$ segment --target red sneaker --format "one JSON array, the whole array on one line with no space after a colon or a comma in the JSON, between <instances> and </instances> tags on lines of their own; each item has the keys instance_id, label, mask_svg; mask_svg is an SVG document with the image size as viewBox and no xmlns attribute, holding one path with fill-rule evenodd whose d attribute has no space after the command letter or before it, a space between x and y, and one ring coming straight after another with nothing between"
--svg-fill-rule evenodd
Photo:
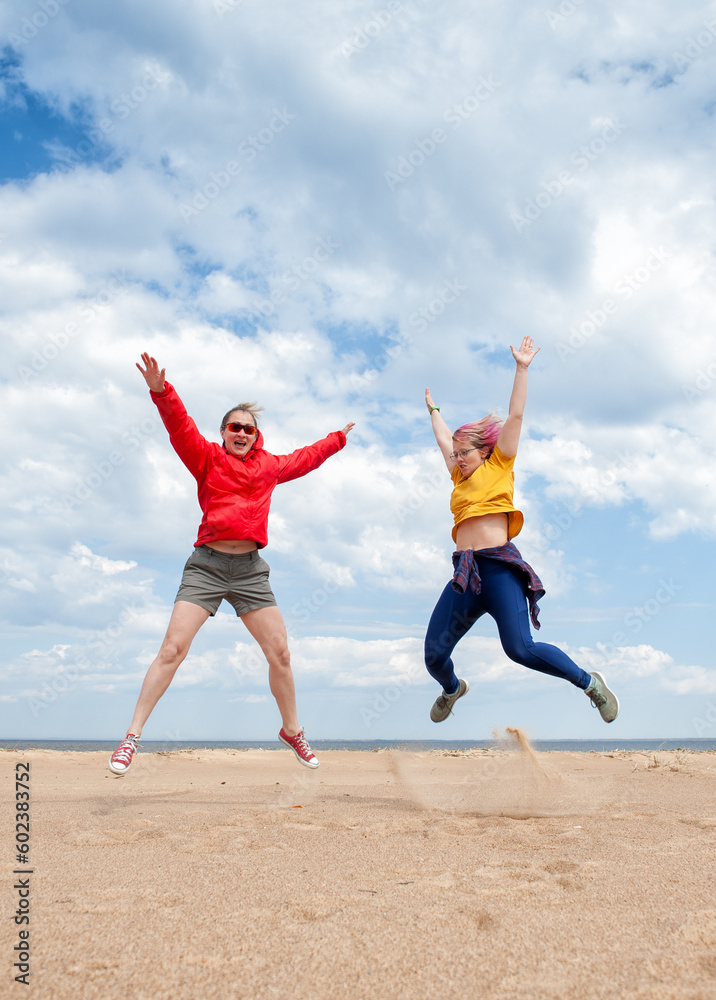
<instances>
[{"instance_id":1,"label":"red sneaker","mask_svg":"<svg viewBox=\"0 0 716 1000\"><path fill-rule=\"evenodd\" d=\"M299 733L294 736L288 736L282 727L279 734L279 740L293 750L299 762L311 768L315 768L319 766L319 762L311 750L310 746L305 738L305 734L303 728Z\"/></svg>"},{"instance_id":2,"label":"red sneaker","mask_svg":"<svg viewBox=\"0 0 716 1000\"><path fill-rule=\"evenodd\" d=\"M122 775L128 770L134 755L139 747L140 737L133 734L128 734L112 755L108 765L110 770L115 774Z\"/></svg>"}]
</instances>

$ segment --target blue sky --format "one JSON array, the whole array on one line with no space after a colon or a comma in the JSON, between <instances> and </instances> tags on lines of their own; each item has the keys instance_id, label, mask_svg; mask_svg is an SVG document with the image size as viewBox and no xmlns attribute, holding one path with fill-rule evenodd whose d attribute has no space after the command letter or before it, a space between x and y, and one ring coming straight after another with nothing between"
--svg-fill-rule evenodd
<instances>
[{"instance_id":1,"label":"blue sky","mask_svg":"<svg viewBox=\"0 0 716 1000\"><path fill-rule=\"evenodd\" d=\"M507 0L439 8L422 0L335 4L209 0L104 6L85 0L0 4L2 131L0 194L3 444L0 579L3 594L0 733L13 738L114 738L123 735L144 673L160 642L200 518L193 482L174 454L134 364L143 349L159 358L204 434L216 440L223 411L240 397L260 401L267 448L281 454L355 420L347 448L318 471L275 492L266 556L290 636L302 721L310 738L485 738L506 725L522 725L534 738L713 737L716 729L716 674L707 626L714 604L707 574L715 532L716 344L714 338L714 4L566 3L552 7ZM472 690L445 726L428 721L435 686L423 669L421 650L426 621L450 571L450 483L433 442L422 397L427 385L453 428L508 403L513 367L509 347L527 333L543 348L532 366L525 428L516 467L518 500L527 520L517 544L545 582L540 639L560 644L586 668L602 669L621 698L622 714L607 728L580 691L507 661L488 622L459 646L456 663ZM279 725L263 662L226 604L205 628L144 732L146 739L273 739Z\"/></svg>"}]
</instances>

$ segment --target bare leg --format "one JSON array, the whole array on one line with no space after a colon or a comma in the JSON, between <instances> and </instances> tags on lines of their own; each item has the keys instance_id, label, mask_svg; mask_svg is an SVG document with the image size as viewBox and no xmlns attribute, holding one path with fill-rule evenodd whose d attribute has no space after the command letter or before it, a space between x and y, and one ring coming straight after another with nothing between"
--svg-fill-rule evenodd
<instances>
[{"instance_id":1,"label":"bare leg","mask_svg":"<svg viewBox=\"0 0 716 1000\"><path fill-rule=\"evenodd\" d=\"M294 679L290 663L290 654L288 649L286 628L280 610L275 606L250 611L240 617L250 633L259 644L269 664L269 687L275 698L281 715L283 728L287 735L293 736L301 731L297 716Z\"/></svg>"},{"instance_id":2,"label":"bare leg","mask_svg":"<svg viewBox=\"0 0 716 1000\"><path fill-rule=\"evenodd\" d=\"M177 601L174 606L166 634L157 656L150 666L145 677L135 709L134 716L128 732L139 736L147 719L173 678L177 669L186 656L197 632L210 615L209 611L197 605L183 601Z\"/></svg>"}]
</instances>

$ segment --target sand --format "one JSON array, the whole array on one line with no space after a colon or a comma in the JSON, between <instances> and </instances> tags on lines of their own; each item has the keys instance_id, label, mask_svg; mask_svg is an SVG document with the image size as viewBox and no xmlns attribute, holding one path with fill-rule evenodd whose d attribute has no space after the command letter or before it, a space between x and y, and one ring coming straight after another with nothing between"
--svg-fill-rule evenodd
<instances>
[{"instance_id":1,"label":"sand","mask_svg":"<svg viewBox=\"0 0 716 1000\"><path fill-rule=\"evenodd\" d=\"M69 1000L208 1000L212 998L332 1000L430 1000L451 997L485 1000L714 1000L716 996L716 898L714 883L716 816L716 753L540 753L514 742L497 751L323 752L317 772L299 766L290 751L183 751L138 755L129 774L117 779L106 770L107 753L0 751L3 890L0 996ZM13 981L17 927L12 799L15 763L31 762L30 988Z\"/></svg>"}]
</instances>

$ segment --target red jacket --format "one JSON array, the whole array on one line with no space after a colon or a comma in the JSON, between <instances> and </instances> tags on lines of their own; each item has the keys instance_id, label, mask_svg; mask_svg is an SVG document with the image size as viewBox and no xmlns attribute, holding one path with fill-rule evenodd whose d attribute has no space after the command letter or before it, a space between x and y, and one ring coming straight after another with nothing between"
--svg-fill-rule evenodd
<instances>
[{"instance_id":1,"label":"red jacket","mask_svg":"<svg viewBox=\"0 0 716 1000\"><path fill-rule=\"evenodd\" d=\"M264 450L262 433L258 430L255 442L244 458L229 455L221 444L210 442L201 435L174 388L166 381L164 393L149 392L169 433L172 446L197 481L199 502L203 516L195 546L219 540L254 539L260 549L267 545L267 526L271 495L277 484L299 478L322 465L325 460L346 446L346 436L342 431L332 432L324 439L286 455L274 455Z\"/></svg>"}]
</instances>

